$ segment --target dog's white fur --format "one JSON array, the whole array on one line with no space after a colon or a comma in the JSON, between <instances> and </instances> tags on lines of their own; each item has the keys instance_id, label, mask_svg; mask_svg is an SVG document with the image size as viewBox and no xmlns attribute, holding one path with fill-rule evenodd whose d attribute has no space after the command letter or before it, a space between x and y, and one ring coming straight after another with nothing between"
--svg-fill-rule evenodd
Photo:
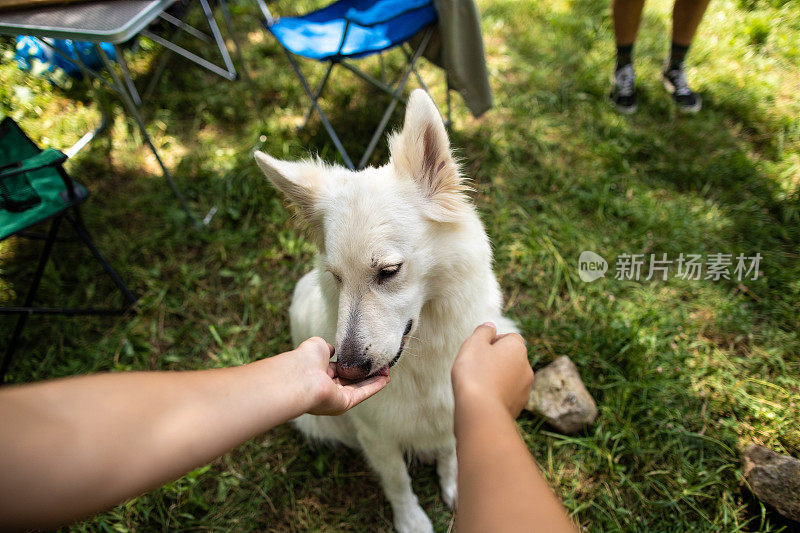
<instances>
[{"instance_id":1,"label":"dog's white fur","mask_svg":"<svg viewBox=\"0 0 800 533\"><path fill-rule=\"evenodd\" d=\"M295 204L317 240L318 250L314 269L298 282L290 311L293 343L318 335L334 344L341 363L345 350L375 372L393 359L403 343L402 355L391 371L391 381L383 391L339 417L303 416L296 420L297 427L310 438L339 442L362 450L379 478L393 511L397 532L432 531L432 524L414 496L404 458L405 453L434 454L444 500L452 509L456 499L456 463L450 371L460 345L478 324L492 320L501 332L517 331L513 323L502 315L502 295L493 272L490 243L474 207L465 194L466 187L452 155L444 125L435 104L423 90L415 90L409 100L403 130L390 138L391 161L385 166L354 172L315 161L284 162L256 151L256 160L269 179ZM397 273L381 281L380 269L402 263ZM410 319L413 328L403 334Z\"/></svg>"}]
</instances>

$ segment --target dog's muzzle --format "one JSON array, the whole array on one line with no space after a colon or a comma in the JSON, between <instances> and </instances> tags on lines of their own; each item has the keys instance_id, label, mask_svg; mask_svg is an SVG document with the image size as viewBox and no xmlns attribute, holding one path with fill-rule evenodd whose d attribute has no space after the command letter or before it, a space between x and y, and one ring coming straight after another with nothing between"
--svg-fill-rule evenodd
<instances>
[{"instance_id":1,"label":"dog's muzzle","mask_svg":"<svg viewBox=\"0 0 800 533\"><path fill-rule=\"evenodd\" d=\"M399 360L405 346L406 335L408 335L413 326L413 320L409 320L405 327L399 348L395 356L388 364L373 370L373 362L368 359L363 349L357 348L355 342L350 339L345 339L338 353L336 366L337 374L341 377L350 380L361 380L376 375L384 374L388 375L389 368L393 367Z\"/></svg>"}]
</instances>

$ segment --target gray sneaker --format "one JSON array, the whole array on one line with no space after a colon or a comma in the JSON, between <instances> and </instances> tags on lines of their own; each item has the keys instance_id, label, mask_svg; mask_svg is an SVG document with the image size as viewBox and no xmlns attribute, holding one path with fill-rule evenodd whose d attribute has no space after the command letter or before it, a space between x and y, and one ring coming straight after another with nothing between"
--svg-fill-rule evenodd
<instances>
[{"instance_id":1,"label":"gray sneaker","mask_svg":"<svg viewBox=\"0 0 800 533\"><path fill-rule=\"evenodd\" d=\"M620 113L625 114L632 114L636 112L637 108L635 82L635 74L633 64L630 63L621 67L614 72L613 86L609 98L611 102Z\"/></svg>"},{"instance_id":2,"label":"gray sneaker","mask_svg":"<svg viewBox=\"0 0 800 533\"><path fill-rule=\"evenodd\" d=\"M680 112L692 114L696 113L702 108L702 98L689 87L685 72L681 66L677 68L667 68L662 73L662 78L664 86L671 95L677 106Z\"/></svg>"}]
</instances>

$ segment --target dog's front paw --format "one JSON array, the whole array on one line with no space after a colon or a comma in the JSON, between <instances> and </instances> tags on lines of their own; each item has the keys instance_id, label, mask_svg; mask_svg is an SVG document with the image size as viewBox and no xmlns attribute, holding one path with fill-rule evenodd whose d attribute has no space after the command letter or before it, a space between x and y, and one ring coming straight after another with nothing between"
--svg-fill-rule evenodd
<instances>
[{"instance_id":1,"label":"dog's front paw","mask_svg":"<svg viewBox=\"0 0 800 533\"><path fill-rule=\"evenodd\" d=\"M446 480L442 479L440 484L441 484L442 495L443 499L450 510L454 510L456 505L457 499L457 485L455 479L450 479Z\"/></svg>"},{"instance_id":2,"label":"dog's front paw","mask_svg":"<svg viewBox=\"0 0 800 533\"><path fill-rule=\"evenodd\" d=\"M443 499L450 510L454 510L456 505L457 497L457 462L455 449L454 446L441 450L437 455L437 471Z\"/></svg>"},{"instance_id":3,"label":"dog's front paw","mask_svg":"<svg viewBox=\"0 0 800 533\"><path fill-rule=\"evenodd\" d=\"M399 512L395 512L394 522L395 530L399 533L433 533L433 527L430 520L422 508L417 504L413 505L409 505Z\"/></svg>"}]
</instances>

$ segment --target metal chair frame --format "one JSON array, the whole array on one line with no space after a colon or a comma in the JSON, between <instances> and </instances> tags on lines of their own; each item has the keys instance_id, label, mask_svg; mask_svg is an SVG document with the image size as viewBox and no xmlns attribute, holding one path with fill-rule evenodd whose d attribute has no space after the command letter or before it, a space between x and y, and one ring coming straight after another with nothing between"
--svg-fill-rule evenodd
<instances>
[{"instance_id":1,"label":"metal chair frame","mask_svg":"<svg viewBox=\"0 0 800 533\"><path fill-rule=\"evenodd\" d=\"M310 105L298 130L305 127L314 111L318 114L321 122L347 167L352 170L364 168L372 155L398 103L402 103L402 94L411 75L415 76L423 90L429 93L429 89L416 68L416 63L425 51L435 30L435 24L431 24L423 30L421 41L415 49L408 50L405 43L398 46L403 52L408 62L407 66L395 82L386 84L382 52L379 53L382 81L358 68L344 56L340 55L348 34L351 22L347 19L337 55L323 61L330 63L316 88L312 90L308 81L302 72L293 54L278 41L309 99ZM320 99L335 65L339 65L392 97L378 124L357 167L353 164L352 160L319 103ZM451 124L451 115L449 81L446 77L447 106L446 117L446 126ZM267 8L263 5L262 10L267 26L271 26L275 20Z\"/></svg>"},{"instance_id":2,"label":"metal chair frame","mask_svg":"<svg viewBox=\"0 0 800 533\"><path fill-rule=\"evenodd\" d=\"M34 314L57 315L121 315L129 311L137 301L137 297L131 292L113 268L97 248L83 222L78 206L85 198L76 197L74 182L59 163L54 165L65 185L70 205L53 217L46 235L28 233L26 228L16 233L17 236L38 239L44 238L45 242L39 258L32 282L26 295L22 306L14 306L0 307L0 315L19 315L7 347L0 365L0 385L2 383L11 363L22 333L29 317ZM55 242L62 240L57 236L63 218L70 223L78 237L87 247L109 276L123 296L124 303L123 307L117 308L34 307L32 306ZM14 174L6 174L2 179L9 177Z\"/></svg>"}]
</instances>

